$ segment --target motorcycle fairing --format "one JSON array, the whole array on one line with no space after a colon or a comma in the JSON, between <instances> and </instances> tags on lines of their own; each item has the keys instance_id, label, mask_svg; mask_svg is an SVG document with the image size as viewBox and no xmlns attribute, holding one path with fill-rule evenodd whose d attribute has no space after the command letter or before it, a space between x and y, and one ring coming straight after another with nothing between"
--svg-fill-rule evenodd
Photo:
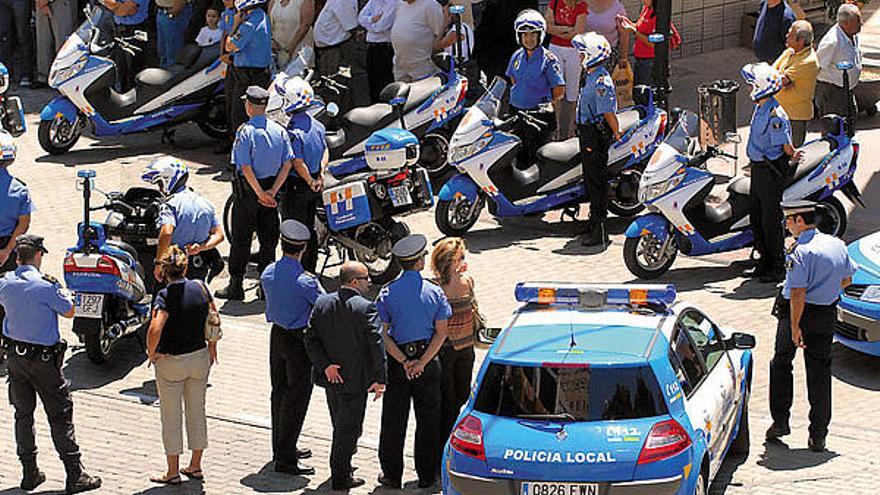
<instances>
[{"instance_id":1,"label":"motorcycle fairing","mask_svg":"<svg viewBox=\"0 0 880 495\"><path fill-rule=\"evenodd\" d=\"M41 120L47 121L51 121L59 114L63 115L66 120L70 122L74 122L78 114L79 110L66 96L55 96L41 111L40 116Z\"/></svg>"},{"instance_id":2,"label":"motorcycle fairing","mask_svg":"<svg viewBox=\"0 0 880 495\"><path fill-rule=\"evenodd\" d=\"M441 188L437 198L444 201L450 201L458 195L462 195L470 202L475 202L479 194L479 190L477 186L469 176L458 173L448 179Z\"/></svg>"}]
</instances>

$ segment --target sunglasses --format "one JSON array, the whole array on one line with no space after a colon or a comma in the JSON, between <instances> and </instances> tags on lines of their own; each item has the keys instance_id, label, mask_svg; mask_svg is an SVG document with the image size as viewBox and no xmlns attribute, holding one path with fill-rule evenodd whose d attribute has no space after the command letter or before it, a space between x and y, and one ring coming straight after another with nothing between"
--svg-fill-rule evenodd
<instances>
[{"instance_id":1,"label":"sunglasses","mask_svg":"<svg viewBox=\"0 0 880 495\"><path fill-rule=\"evenodd\" d=\"M352 279L356 281L358 280L362 280L369 281L369 276L357 276L359 277L355 277Z\"/></svg>"}]
</instances>

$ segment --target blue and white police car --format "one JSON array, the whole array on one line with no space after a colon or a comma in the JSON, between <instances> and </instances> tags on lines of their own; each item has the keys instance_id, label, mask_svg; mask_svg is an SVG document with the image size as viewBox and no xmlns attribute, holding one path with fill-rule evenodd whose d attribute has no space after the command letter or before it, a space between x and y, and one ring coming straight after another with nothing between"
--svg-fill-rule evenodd
<instances>
[{"instance_id":1,"label":"blue and white police car","mask_svg":"<svg viewBox=\"0 0 880 495\"><path fill-rule=\"evenodd\" d=\"M838 321L835 334L836 340L845 346L860 352L880 357L880 231L851 243L848 248L849 256L857 266L853 279L853 283L844 290L838 305Z\"/></svg>"},{"instance_id":2,"label":"blue and white police car","mask_svg":"<svg viewBox=\"0 0 880 495\"><path fill-rule=\"evenodd\" d=\"M704 312L687 303L677 301L673 285L595 285L548 283L518 283L515 298L523 304L497 337L481 368L470 396L444 449L442 479L444 495L567 495L704 494L728 451L744 455L749 449L748 405L755 338L748 334L723 332Z\"/></svg>"}]
</instances>

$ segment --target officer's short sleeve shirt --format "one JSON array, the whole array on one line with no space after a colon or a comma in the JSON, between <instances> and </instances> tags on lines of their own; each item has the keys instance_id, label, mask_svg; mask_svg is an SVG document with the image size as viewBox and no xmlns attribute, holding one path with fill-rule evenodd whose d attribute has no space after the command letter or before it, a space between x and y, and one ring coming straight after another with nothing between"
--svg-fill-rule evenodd
<instances>
[{"instance_id":1,"label":"officer's short sleeve shirt","mask_svg":"<svg viewBox=\"0 0 880 495\"><path fill-rule=\"evenodd\" d=\"M234 60L234 67L261 68L268 68L271 64L272 59L271 44L271 35L268 16L261 8L252 9L245 21L241 23L236 31L232 36L232 42L236 49Z\"/></svg>"},{"instance_id":2,"label":"officer's short sleeve shirt","mask_svg":"<svg viewBox=\"0 0 880 495\"><path fill-rule=\"evenodd\" d=\"M776 160L784 154L784 145L792 143L791 124L785 111L773 97L761 105L757 105L753 114L747 148L747 154L750 161L759 162L769 160Z\"/></svg>"},{"instance_id":3,"label":"officer's short sleeve shirt","mask_svg":"<svg viewBox=\"0 0 880 495\"><path fill-rule=\"evenodd\" d=\"M266 305L266 317L267 321L289 330L303 328L307 326L312 309L317 298L326 293L315 275L305 272L300 262L285 255L278 261L269 265L261 275L261 284L265 295Z\"/></svg>"},{"instance_id":4,"label":"officer's short sleeve shirt","mask_svg":"<svg viewBox=\"0 0 880 495\"><path fill-rule=\"evenodd\" d=\"M506 74L513 82L510 93L510 103L516 108L522 110L531 110L544 103L552 101L552 89L565 84L560 62L554 54L540 46L530 57L526 56L526 51L522 48L516 51L510 59Z\"/></svg>"},{"instance_id":5,"label":"officer's short sleeve shirt","mask_svg":"<svg viewBox=\"0 0 880 495\"><path fill-rule=\"evenodd\" d=\"M183 249L188 245L196 243L201 244L208 240L212 229L219 225L219 221L215 213L214 206L203 197L188 188L174 194L160 206L158 222L160 228L165 225L174 225L174 232L172 236L172 244L176 245Z\"/></svg>"},{"instance_id":6,"label":"officer's short sleeve shirt","mask_svg":"<svg viewBox=\"0 0 880 495\"><path fill-rule=\"evenodd\" d=\"M35 209L34 205L31 199L28 188L20 181L12 176L6 168L0 168L0 237L11 235L17 225L19 217L31 214ZM0 248L5 247L0 244Z\"/></svg>"},{"instance_id":7,"label":"officer's short sleeve shirt","mask_svg":"<svg viewBox=\"0 0 880 495\"><path fill-rule=\"evenodd\" d=\"M585 75L584 82L579 96L577 110L577 123L582 125L594 122L602 118L605 113L613 113L617 111L616 94L612 78L603 65L592 72Z\"/></svg>"},{"instance_id":8,"label":"officer's short sleeve shirt","mask_svg":"<svg viewBox=\"0 0 880 495\"><path fill-rule=\"evenodd\" d=\"M291 143L294 158L302 159L308 168L309 172L313 175L317 174L320 170L321 163L326 149L326 143L325 138L326 130L324 125L305 112L300 112L290 119L287 127ZM292 169L290 174L295 175L296 171Z\"/></svg>"},{"instance_id":9,"label":"officer's short sleeve shirt","mask_svg":"<svg viewBox=\"0 0 880 495\"><path fill-rule=\"evenodd\" d=\"M6 316L3 323L3 334L11 339L46 346L52 346L59 342L60 338L57 315L66 313L73 308L73 301L69 293L58 283L48 280L32 265L24 265L0 277L0 304L6 309Z\"/></svg>"},{"instance_id":10,"label":"officer's short sleeve shirt","mask_svg":"<svg viewBox=\"0 0 880 495\"><path fill-rule=\"evenodd\" d=\"M440 287L422 278L417 271L404 271L399 278L381 290L376 305L380 319L389 326L388 333L397 344L405 344L411 342L431 339L435 332L435 322L447 320L453 313L445 295Z\"/></svg>"},{"instance_id":11,"label":"officer's short sleeve shirt","mask_svg":"<svg viewBox=\"0 0 880 495\"><path fill-rule=\"evenodd\" d=\"M804 232L798 237L797 245L786 258L786 267L787 273L783 290L783 296L790 299L791 288L806 288L806 303L821 305L830 305L839 298L842 280L852 277L855 271L852 262L847 253L845 244L840 240L812 229Z\"/></svg>"},{"instance_id":12,"label":"officer's short sleeve shirt","mask_svg":"<svg viewBox=\"0 0 880 495\"><path fill-rule=\"evenodd\" d=\"M237 132L232 152L232 163L240 173L242 166L252 166L256 178L261 179L276 176L284 163L294 158L294 154L287 131L279 124L266 118L266 115L259 115L252 118L246 123L241 126Z\"/></svg>"}]
</instances>

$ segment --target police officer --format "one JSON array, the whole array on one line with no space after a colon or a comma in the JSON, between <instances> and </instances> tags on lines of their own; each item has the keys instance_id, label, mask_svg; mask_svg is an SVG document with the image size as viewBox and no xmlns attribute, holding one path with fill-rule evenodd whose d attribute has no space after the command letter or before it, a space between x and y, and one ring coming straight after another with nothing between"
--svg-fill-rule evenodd
<instances>
[{"instance_id":1,"label":"police officer","mask_svg":"<svg viewBox=\"0 0 880 495\"><path fill-rule=\"evenodd\" d=\"M782 89L782 73L765 63L746 65L742 70L743 78L752 85L751 98L756 104L751 123L747 152L751 165L750 198L752 202L750 213L750 221L755 237L755 248L761 256L757 266L746 271L745 276L757 277L761 283L773 283L781 281L784 276L782 211L780 205L784 186L790 174L790 161L796 163L800 158L802 152L796 152L792 144L791 124L786 113L773 96Z\"/></svg>"},{"instance_id":2,"label":"police officer","mask_svg":"<svg viewBox=\"0 0 880 495\"><path fill-rule=\"evenodd\" d=\"M520 118L513 132L521 139L523 147L519 157L521 168L527 168L530 161L539 147L548 141L556 127L556 121L551 102L559 101L564 95L565 84L560 63L554 54L542 46L546 31L546 20L537 10L527 9L520 13L514 22L515 32L520 48L513 54L507 67L506 76L511 80L510 105L516 110L522 111L537 120L537 124Z\"/></svg>"},{"instance_id":3,"label":"police officer","mask_svg":"<svg viewBox=\"0 0 880 495\"><path fill-rule=\"evenodd\" d=\"M284 220L295 219L307 226L311 234L309 244L303 257L303 265L306 270L315 272L317 263L317 238L315 234L315 214L318 207L323 186L324 169L329 158L325 137L325 126L305 111L311 107L314 99L314 91L308 82L298 77L286 79L283 90L285 105L284 110L290 118L287 127L291 142L294 156L292 169L286 184L281 204L281 215Z\"/></svg>"},{"instance_id":4,"label":"police officer","mask_svg":"<svg viewBox=\"0 0 880 495\"><path fill-rule=\"evenodd\" d=\"M117 45L112 55L117 71L117 81L121 93L126 93L134 88L135 77L142 67L144 42L133 39L136 31L146 31L150 4L149 0L101 0L102 4L113 13L116 26L115 36L124 38L129 45L135 46L139 51L130 52L122 49Z\"/></svg>"},{"instance_id":5,"label":"police officer","mask_svg":"<svg viewBox=\"0 0 880 495\"><path fill-rule=\"evenodd\" d=\"M193 279L210 280L222 271L224 262L216 248L224 239L223 231L215 214L214 208L208 200L186 187L189 174L187 165L174 157L161 157L149 165L141 176L143 181L156 185L166 200L160 205L158 223L160 228L156 258L160 260L172 243L188 254L188 263L187 278ZM157 264L154 270L155 280L162 280L161 267Z\"/></svg>"},{"instance_id":6,"label":"police officer","mask_svg":"<svg viewBox=\"0 0 880 495\"><path fill-rule=\"evenodd\" d=\"M792 404L793 388L792 363L798 348L803 348L807 379L808 399L810 404L808 449L818 452L824 451L827 432L831 416L831 352L837 312L836 307L841 290L851 283L854 268L842 241L832 236L821 233L816 228L816 204L808 201L783 202L786 229L798 240L786 257L786 278L780 295L774 308L778 321L774 355L770 364L770 406L773 423L766 433L767 440L775 440L789 433L789 412Z\"/></svg>"},{"instance_id":7,"label":"police officer","mask_svg":"<svg viewBox=\"0 0 880 495\"><path fill-rule=\"evenodd\" d=\"M15 244L15 239L26 232L29 228L31 214L34 209L27 186L21 181L10 174L8 168L15 160L17 148L10 134L0 130L0 275L16 269ZM0 345L0 376L5 376L4 351ZM2 303L0 303L0 328L5 314Z\"/></svg>"},{"instance_id":8,"label":"police officer","mask_svg":"<svg viewBox=\"0 0 880 495\"><path fill-rule=\"evenodd\" d=\"M447 335L446 324L452 312L446 297L440 287L422 277L419 272L424 269L427 240L423 235L415 234L401 239L392 248L392 253L403 269L400 276L381 290L377 300L377 310L383 323L388 363L386 392L383 401L379 450L379 456L382 472L378 480L380 484L393 488L400 488L403 471L403 451L411 400L413 404L417 424L414 448L415 467L419 477L418 488L426 488L433 485L440 468L437 445L441 419L440 389L441 377L440 365L436 357Z\"/></svg>"},{"instance_id":9,"label":"police officer","mask_svg":"<svg viewBox=\"0 0 880 495\"><path fill-rule=\"evenodd\" d=\"M59 336L57 315L72 318L75 312L72 297L55 279L40 272L42 258L47 251L43 245L43 238L32 234L24 234L16 238L18 269L0 277L0 302L8 311L3 327L4 340L9 352L9 399L15 410L15 437L18 455L24 469L20 489L31 491L45 481L46 477L38 468L33 415L38 395L44 405L55 447L64 464L66 472L66 493L77 493L101 487L101 479L85 473L81 464L79 447L75 441L73 419L73 404L67 383L61 371L61 367L67 345Z\"/></svg>"},{"instance_id":10,"label":"police officer","mask_svg":"<svg viewBox=\"0 0 880 495\"><path fill-rule=\"evenodd\" d=\"M611 53L611 47L605 37L594 32L576 35L572 40L572 44L578 51L584 69L584 77L577 107L577 127L582 163L582 173L590 204L590 214L587 226L587 232L581 241L584 246L600 246L604 249L608 243L608 236L605 227L608 193L606 172L609 148L613 141L619 139L619 128L616 114L617 106L613 81L604 64Z\"/></svg>"},{"instance_id":11,"label":"police officer","mask_svg":"<svg viewBox=\"0 0 880 495\"><path fill-rule=\"evenodd\" d=\"M304 270L301 259L310 236L307 226L294 220L286 220L281 227L283 258L269 265L261 275L261 281L266 301L266 319L272 324L270 340L270 375L272 388L271 403L273 460L275 471L297 475L311 475L315 473L314 468L300 464L299 459L311 457L311 450L296 448L305 418L313 386L311 363L304 344L304 335L314 303L325 292L315 275Z\"/></svg>"},{"instance_id":12,"label":"police officer","mask_svg":"<svg viewBox=\"0 0 880 495\"><path fill-rule=\"evenodd\" d=\"M223 4L225 8L220 17L219 27L223 32L220 47L221 51L220 60L226 64L226 71L224 81L224 90L226 118L230 135L226 138L220 140L214 150L215 154L227 154L231 151L232 135L233 130L235 130L233 116L233 102L237 103L233 93L234 85L234 66L232 56L227 49L227 41L233 33L233 29L236 10L234 0L223 0Z\"/></svg>"},{"instance_id":13,"label":"police officer","mask_svg":"<svg viewBox=\"0 0 880 495\"><path fill-rule=\"evenodd\" d=\"M265 0L235 0L236 11L231 36L227 37L226 49L232 56L233 63L232 120L233 129L237 129L246 119L246 112L239 99L250 86L268 87L271 78L270 69L272 61L270 24L267 14L261 7Z\"/></svg>"},{"instance_id":14,"label":"police officer","mask_svg":"<svg viewBox=\"0 0 880 495\"><path fill-rule=\"evenodd\" d=\"M293 152L286 130L280 125L266 117L265 111L269 96L268 90L252 85L246 92L246 109L250 120L238 129L232 153L232 163L234 167L233 188L235 200L232 212L232 240L229 259L230 285L214 294L219 298L243 301L244 295L242 284L250 254L250 246L255 230L260 244L258 267L260 273L274 258L279 232L279 221L275 197L285 181L292 165Z\"/></svg>"}]
</instances>

